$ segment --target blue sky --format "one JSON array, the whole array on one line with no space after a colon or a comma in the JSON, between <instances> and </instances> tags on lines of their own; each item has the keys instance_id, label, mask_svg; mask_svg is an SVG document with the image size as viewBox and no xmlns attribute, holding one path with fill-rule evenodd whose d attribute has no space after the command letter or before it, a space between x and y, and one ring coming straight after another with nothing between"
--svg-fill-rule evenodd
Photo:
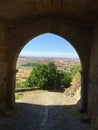
<instances>
[{"instance_id":1,"label":"blue sky","mask_svg":"<svg viewBox=\"0 0 98 130\"><path fill-rule=\"evenodd\" d=\"M44 56L49 57L58 57L73 58L78 58L78 57L77 53L70 43L63 38L57 35L49 33L45 33L45 34L40 35L34 38L25 45L20 54L20 56L39 56L42 57L40 56L44 57L42 56L46 57Z\"/></svg>"}]
</instances>

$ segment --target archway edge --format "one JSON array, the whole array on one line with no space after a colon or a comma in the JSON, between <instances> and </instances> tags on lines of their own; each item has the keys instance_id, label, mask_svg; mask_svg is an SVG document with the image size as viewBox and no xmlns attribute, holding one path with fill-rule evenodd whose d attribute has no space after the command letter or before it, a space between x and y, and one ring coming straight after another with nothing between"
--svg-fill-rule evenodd
<instances>
[{"instance_id":1,"label":"archway edge","mask_svg":"<svg viewBox=\"0 0 98 130\"><path fill-rule=\"evenodd\" d=\"M86 112L88 108L88 86L89 68L90 49L90 43L89 45L90 39L89 34L87 30L85 29L81 29L82 24L81 26L79 23L69 22L67 20L67 22L61 19L55 18L57 19L51 18L44 18L36 21L22 24L17 24L9 25L8 28L8 42L10 47L8 47L8 73L8 77L12 77L10 76L10 72L12 76L13 77L8 79L8 95L9 99L8 103L10 107L14 102L14 96L15 80L16 66L16 62L20 52L25 45L32 39L35 37L48 32L55 34L62 37L68 41L69 41L71 45L75 48L80 58L82 69L83 70L82 73L82 92L83 92L81 97L83 101L82 102L82 110ZM10 95L9 93L10 90ZM86 36L85 34L86 32ZM13 75L14 73L14 77ZM15 51L12 51L13 50Z\"/></svg>"},{"instance_id":2,"label":"archway edge","mask_svg":"<svg viewBox=\"0 0 98 130\"><path fill-rule=\"evenodd\" d=\"M11 60L13 68L16 66L17 57L18 57L20 52L25 45L32 39L35 37L45 33L52 33L62 37L63 38L70 42L70 43L76 50L80 58L81 63L82 67L85 65L84 61L89 61L88 60L89 56L89 53L86 53L90 51L89 48L90 48L88 43L89 43L88 37L87 33L85 38L84 31L87 31L85 30L81 30L81 25L78 23L77 23L70 21L65 21L64 19L58 18L43 18L32 22L21 24L17 24L13 25L10 36L11 34L12 36L15 44L11 45L14 50L14 52L13 53L10 49L12 48L9 48L10 56L9 60ZM84 56L83 57L83 52L87 54ZM86 59L87 57L87 60Z\"/></svg>"}]
</instances>

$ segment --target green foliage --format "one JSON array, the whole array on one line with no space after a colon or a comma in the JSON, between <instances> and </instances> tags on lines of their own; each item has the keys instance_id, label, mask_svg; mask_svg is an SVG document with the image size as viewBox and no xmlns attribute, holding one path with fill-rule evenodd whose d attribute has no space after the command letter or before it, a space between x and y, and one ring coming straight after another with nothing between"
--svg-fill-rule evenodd
<instances>
[{"instance_id":1,"label":"green foliage","mask_svg":"<svg viewBox=\"0 0 98 130\"><path fill-rule=\"evenodd\" d=\"M46 74L47 81L47 85L45 86L50 87L56 86L56 81L57 69L56 65L54 63L50 62L47 66L47 76Z\"/></svg>"},{"instance_id":2,"label":"green foliage","mask_svg":"<svg viewBox=\"0 0 98 130\"><path fill-rule=\"evenodd\" d=\"M30 66L28 67L32 66L35 66L37 64L35 63L27 63L25 64L20 65L23 66Z\"/></svg>"},{"instance_id":3,"label":"green foliage","mask_svg":"<svg viewBox=\"0 0 98 130\"><path fill-rule=\"evenodd\" d=\"M69 87L71 84L72 78L71 73L65 72L63 74L63 78L61 80L61 84L65 87Z\"/></svg>"},{"instance_id":4,"label":"green foliage","mask_svg":"<svg viewBox=\"0 0 98 130\"><path fill-rule=\"evenodd\" d=\"M58 87L62 86L65 87L69 87L72 79L71 73L66 72L62 73L64 72L59 72L57 69L56 65L54 63L50 62L49 61L48 65L40 64L36 64L38 65L34 66L32 71L27 81L28 88L29 87L34 87L47 88L56 87L60 86Z\"/></svg>"},{"instance_id":5,"label":"green foliage","mask_svg":"<svg viewBox=\"0 0 98 130\"><path fill-rule=\"evenodd\" d=\"M21 93L15 93L15 99L19 99L23 97L23 94Z\"/></svg>"},{"instance_id":6,"label":"green foliage","mask_svg":"<svg viewBox=\"0 0 98 130\"><path fill-rule=\"evenodd\" d=\"M27 81L28 87L41 87L45 86L47 81L46 77L47 73L47 66L46 65L42 65L38 64L34 67L33 68L33 69Z\"/></svg>"},{"instance_id":7,"label":"green foliage","mask_svg":"<svg viewBox=\"0 0 98 130\"><path fill-rule=\"evenodd\" d=\"M27 83L28 82L19 83L21 82L16 82L16 88L28 88Z\"/></svg>"},{"instance_id":8,"label":"green foliage","mask_svg":"<svg viewBox=\"0 0 98 130\"><path fill-rule=\"evenodd\" d=\"M75 65L71 68L70 72L71 71L72 76L75 76L81 69L80 65Z\"/></svg>"}]
</instances>

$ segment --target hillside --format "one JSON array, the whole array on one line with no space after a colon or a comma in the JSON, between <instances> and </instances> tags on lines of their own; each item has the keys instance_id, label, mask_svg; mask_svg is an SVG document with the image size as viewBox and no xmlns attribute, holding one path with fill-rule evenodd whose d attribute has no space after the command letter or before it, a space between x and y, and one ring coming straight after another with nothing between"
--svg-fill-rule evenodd
<instances>
[{"instance_id":1,"label":"hillside","mask_svg":"<svg viewBox=\"0 0 98 130\"><path fill-rule=\"evenodd\" d=\"M17 66L18 72L16 76L17 81L23 83L21 82L25 82L25 81L30 74L31 71L33 66L37 64L48 64L50 62L54 62L56 65L58 69L58 70L65 71L69 71L72 66L78 64L78 65L80 64L79 60L75 59L70 59L64 58L66 59L62 58L41 58L43 57L39 58L32 58L28 57L30 58L24 57L20 58L18 58L17 62Z\"/></svg>"}]
</instances>

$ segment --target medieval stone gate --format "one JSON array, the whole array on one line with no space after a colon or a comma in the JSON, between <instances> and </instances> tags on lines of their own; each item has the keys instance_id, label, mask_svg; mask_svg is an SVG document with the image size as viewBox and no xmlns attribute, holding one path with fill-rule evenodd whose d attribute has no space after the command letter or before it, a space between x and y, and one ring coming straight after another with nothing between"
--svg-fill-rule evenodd
<instances>
[{"instance_id":1,"label":"medieval stone gate","mask_svg":"<svg viewBox=\"0 0 98 130\"><path fill-rule=\"evenodd\" d=\"M3 111L4 109L13 108L15 102L14 98L15 80L16 68L16 64L17 58L21 50L26 43L30 40L36 36L40 34L46 33L48 32L56 34L68 40L74 47L77 51L81 61L82 67L82 73L81 71L82 79L82 97L81 95L82 101L82 106L81 110L88 113L91 119L94 126L94 129L98 130L98 111L97 113L98 107L98 1L96 0L59 0L19 0L21 1L13 0L1 0L0 3L0 110Z\"/></svg>"}]
</instances>

